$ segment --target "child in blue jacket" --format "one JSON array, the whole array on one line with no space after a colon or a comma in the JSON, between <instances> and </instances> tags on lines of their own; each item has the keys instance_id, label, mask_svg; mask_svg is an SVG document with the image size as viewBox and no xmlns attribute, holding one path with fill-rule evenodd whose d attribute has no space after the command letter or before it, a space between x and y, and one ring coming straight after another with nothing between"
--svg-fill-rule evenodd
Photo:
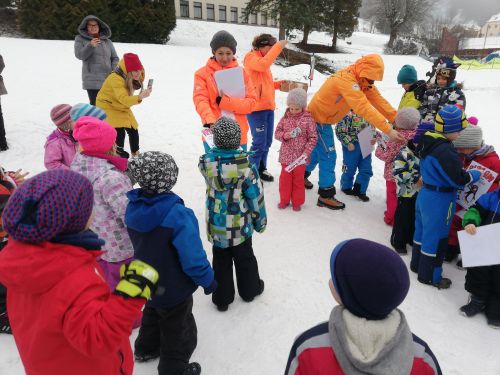
<instances>
[{"instance_id":1,"label":"child in blue jacket","mask_svg":"<svg viewBox=\"0 0 500 375\"><path fill-rule=\"evenodd\" d=\"M416 203L416 214L412 256L410 267L412 271L418 273L418 280L423 283L432 285L440 289L448 289L451 285L451 280L442 276L442 265L447 246L449 228L454 214L457 191L460 187L479 180L481 174L478 170L465 171L457 152L453 146L452 141L458 138L459 134L468 124L467 120L463 112L457 106L447 105L437 113L434 125L434 132L426 132L422 137L416 149L416 154L420 160L420 171L423 182L423 186L418 195Z\"/></svg>"},{"instance_id":2,"label":"child in blue jacket","mask_svg":"<svg viewBox=\"0 0 500 375\"><path fill-rule=\"evenodd\" d=\"M212 127L215 147L207 153L201 156L198 167L207 184L206 195L206 220L208 240L213 244L213 265L218 287L212 297L212 301L217 307L219 311L227 311L229 304L234 301L233 262L234 261L239 296L246 302L250 302L264 291L264 282L260 279L257 261L253 251L252 242L252 236L254 229L261 234L265 229L267 221L262 184L257 170L254 165L249 163L247 153L239 149L241 133L238 123L231 119L222 116Z\"/></svg>"},{"instance_id":3,"label":"child in blue jacket","mask_svg":"<svg viewBox=\"0 0 500 375\"><path fill-rule=\"evenodd\" d=\"M135 342L135 357L137 362L142 362L159 357L158 373L162 375L198 375L201 371L200 364L188 362L197 345L197 326L192 312L193 304L192 295L199 286L203 287L206 295L212 293L217 287L213 271L209 263L200 238L198 222L192 210L184 206L183 200L171 190L177 181L178 169L174 160L170 155L154 151L141 154L129 160L129 171L140 187L127 193L129 203L126 210L125 221L135 252L135 257L153 265L159 273L158 291L146 305L139 334Z\"/></svg>"}]
</instances>

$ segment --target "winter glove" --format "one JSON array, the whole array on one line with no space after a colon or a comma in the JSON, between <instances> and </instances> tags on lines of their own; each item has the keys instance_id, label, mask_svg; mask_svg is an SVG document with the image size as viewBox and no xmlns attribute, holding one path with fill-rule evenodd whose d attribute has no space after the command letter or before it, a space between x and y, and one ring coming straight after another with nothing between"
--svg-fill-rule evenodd
<instances>
[{"instance_id":1,"label":"winter glove","mask_svg":"<svg viewBox=\"0 0 500 375\"><path fill-rule=\"evenodd\" d=\"M121 279L118 284L114 292L127 298L141 298L150 299L155 290L159 277L158 272L151 266L139 260L134 260L128 264L125 264L120 267L120 275Z\"/></svg>"},{"instance_id":2,"label":"winter glove","mask_svg":"<svg viewBox=\"0 0 500 375\"><path fill-rule=\"evenodd\" d=\"M214 279L208 288L204 288L204 294L207 295L212 294L217 288L218 284L216 280Z\"/></svg>"},{"instance_id":3,"label":"winter glove","mask_svg":"<svg viewBox=\"0 0 500 375\"><path fill-rule=\"evenodd\" d=\"M481 176L481 172L475 169L469 171L469 174L471 178L471 181L468 183L474 183L480 180Z\"/></svg>"}]
</instances>

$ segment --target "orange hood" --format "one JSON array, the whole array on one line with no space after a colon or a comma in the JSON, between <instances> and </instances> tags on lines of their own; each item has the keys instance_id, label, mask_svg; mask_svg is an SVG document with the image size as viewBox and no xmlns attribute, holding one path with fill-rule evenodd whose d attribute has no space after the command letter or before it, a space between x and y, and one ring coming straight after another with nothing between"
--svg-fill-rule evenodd
<instances>
[{"instance_id":1,"label":"orange hood","mask_svg":"<svg viewBox=\"0 0 500 375\"><path fill-rule=\"evenodd\" d=\"M351 70L355 75L359 83L361 78L365 78L369 80L379 81L383 81L384 69L384 64L382 59L380 55L376 54L371 54L364 56L358 60L351 66Z\"/></svg>"}]
</instances>

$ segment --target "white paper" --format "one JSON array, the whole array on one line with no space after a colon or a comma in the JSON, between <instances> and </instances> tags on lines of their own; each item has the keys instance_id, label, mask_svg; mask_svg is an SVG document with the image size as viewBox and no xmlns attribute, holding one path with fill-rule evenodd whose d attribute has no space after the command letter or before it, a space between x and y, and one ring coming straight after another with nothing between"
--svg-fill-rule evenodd
<instances>
[{"instance_id":1,"label":"white paper","mask_svg":"<svg viewBox=\"0 0 500 375\"><path fill-rule=\"evenodd\" d=\"M239 98L245 98L246 93L245 88L243 72L243 67L236 67L234 68L221 70L214 73L214 77L220 96L225 95L230 97Z\"/></svg>"},{"instance_id":2,"label":"white paper","mask_svg":"<svg viewBox=\"0 0 500 375\"><path fill-rule=\"evenodd\" d=\"M482 226L476 228L477 231L475 235L471 235L464 231L458 231L458 236L462 258L463 267L472 267L494 265L500 264L500 243L499 239L500 227L500 223L493 224Z\"/></svg>"},{"instance_id":3,"label":"white paper","mask_svg":"<svg viewBox=\"0 0 500 375\"><path fill-rule=\"evenodd\" d=\"M467 209L474 205L478 198L482 195L487 192L497 177L497 173L492 170L487 168L480 164L474 161L473 160L467 169L468 171L474 169L481 171L483 174L480 180L474 183L465 186L464 189L459 191L458 195L457 204Z\"/></svg>"},{"instance_id":4,"label":"white paper","mask_svg":"<svg viewBox=\"0 0 500 375\"><path fill-rule=\"evenodd\" d=\"M298 166L306 163L307 159L306 155L303 154L300 156L291 163L285 168L285 171L289 173L295 169Z\"/></svg>"},{"instance_id":5,"label":"white paper","mask_svg":"<svg viewBox=\"0 0 500 375\"><path fill-rule=\"evenodd\" d=\"M373 133L374 135L372 126L368 126L361 130L358 134L358 141L360 145L362 155L363 159L370 155L372 153L374 146L372 142L374 138Z\"/></svg>"}]
</instances>

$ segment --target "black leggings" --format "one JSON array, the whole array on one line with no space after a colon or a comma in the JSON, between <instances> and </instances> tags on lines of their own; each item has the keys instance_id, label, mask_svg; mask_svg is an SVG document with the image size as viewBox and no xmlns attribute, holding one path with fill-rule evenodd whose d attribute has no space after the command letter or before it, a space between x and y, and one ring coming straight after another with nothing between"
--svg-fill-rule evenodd
<instances>
[{"instance_id":1,"label":"black leggings","mask_svg":"<svg viewBox=\"0 0 500 375\"><path fill-rule=\"evenodd\" d=\"M124 149L125 133L125 131L128 135L129 139L130 150L132 154L136 153L139 149L139 134L137 129L129 128L116 128L117 133L116 144L118 148L122 150Z\"/></svg>"},{"instance_id":2,"label":"black leggings","mask_svg":"<svg viewBox=\"0 0 500 375\"><path fill-rule=\"evenodd\" d=\"M88 95L90 104L95 106L96 104L96 100L99 90L87 90Z\"/></svg>"}]
</instances>

